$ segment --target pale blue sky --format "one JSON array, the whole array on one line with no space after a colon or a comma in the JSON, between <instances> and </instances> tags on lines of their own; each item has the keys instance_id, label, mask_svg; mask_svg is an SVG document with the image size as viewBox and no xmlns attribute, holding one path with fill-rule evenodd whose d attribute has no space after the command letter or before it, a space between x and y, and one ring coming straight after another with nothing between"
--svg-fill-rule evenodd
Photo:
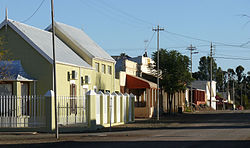
<instances>
[{"instance_id":1,"label":"pale blue sky","mask_svg":"<svg viewBox=\"0 0 250 148\"><path fill-rule=\"evenodd\" d=\"M165 30L169 32L160 32L160 48L166 48L175 49L184 54L189 55L186 47L192 44L197 47L199 54L194 55L193 62L194 67L192 71L197 71L198 62L200 57L209 55L209 42L205 42L181 37L170 33L176 33L200 39L216 42L215 57L232 57L239 58L234 60L216 59L218 66L220 66L225 70L228 68L234 68L239 65L243 65L247 71L250 71L250 61L240 60L242 58L246 58L250 59L250 44L243 48L227 46L220 44L223 43L237 45L250 41L250 23L246 25L250 18L240 16L243 14L250 15L250 0L156 0L66 0L55 0L55 18L56 20L82 29L95 41L111 55L118 55L122 52L126 52L129 56L135 56L142 55L144 51L144 40L150 40L153 34L152 27L158 24L166 29ZM43 0L0 0L0 19L3 20L4 18L5 7L8 7L8 14L9 18L18 21L24 21L35 11ZM42 29L47 27L51 23L50 6L50 0L45 0L41 7L34 16L25 23ZM150 55L156 50L156 35L149 45L148 51Z\"/></svg>"}]
</instances>

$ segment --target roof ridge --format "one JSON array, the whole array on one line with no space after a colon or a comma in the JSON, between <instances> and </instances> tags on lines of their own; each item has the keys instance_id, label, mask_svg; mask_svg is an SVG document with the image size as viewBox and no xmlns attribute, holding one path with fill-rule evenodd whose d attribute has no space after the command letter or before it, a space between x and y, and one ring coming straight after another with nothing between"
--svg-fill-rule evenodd
<instances>
[{"instance_id":1,"label":"roof ridge","mask_svg":"<svg viewBox=\"0 0 250 148\"><path fill-rule=\"evenodd\" d=\"M41 31L51 34L52 33L46 30L41 29L37 27L31 25L25 24L21 22L13 20L8 18L7 21L12 23L12 22L20 24L25 26L28 27Z\"/></svg>"}]
</instances>

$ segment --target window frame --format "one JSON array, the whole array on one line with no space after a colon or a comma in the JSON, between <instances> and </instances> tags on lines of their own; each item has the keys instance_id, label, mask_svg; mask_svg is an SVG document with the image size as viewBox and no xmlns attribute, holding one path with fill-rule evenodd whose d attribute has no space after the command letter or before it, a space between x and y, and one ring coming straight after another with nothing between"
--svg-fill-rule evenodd
<instances>
[{"instance_id":1,"label":"window frame","mask_svg":"<svg viewBox=\"0 0 250 148\"><path fill-rule=\"evenodd\" d=\"M101 68L102 73L106 74L106 66L107 65L103 64L102 63Z\"/></svg>"},{"instance_id":2,"label":"window frame","mask_svg":"<svg viewBox=\"0 0 250 148\"><path fill-rule=\"evenodd\" d=\"M100 64L97 62L95 62L95 70L98 72L100 72Z\"/></svg>"}]
</instances>

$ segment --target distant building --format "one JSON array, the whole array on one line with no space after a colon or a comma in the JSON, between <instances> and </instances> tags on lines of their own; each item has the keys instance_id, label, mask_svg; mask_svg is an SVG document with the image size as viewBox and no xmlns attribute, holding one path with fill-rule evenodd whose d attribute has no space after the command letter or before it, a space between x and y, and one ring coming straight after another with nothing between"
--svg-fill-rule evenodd
<instances>
[{"instance_id":1,"label":"distant building","mask_svg":"<svg viewBox=\"0 0 250 148\"><path fill-rule=\"evenodd\" d=\"M137 76L141 77L142 75L142 73L151 74L152 74L153 71L154 73L154 69L152 72L152 68L151 70L150 66L153 66L155 62L151 59L152 58L141 56L137 56L139 57L130 58L128 59L137 63Z\"/></svg>"},{"instance_id":2,"label":"distant building","mask_svg":"<svg viewBox=\"0 0 250 148\"><path fill-rule=\"evenodd\" d=\"M205 102L209 107L210 105L210 81L193 81L192 83L192 87L196 89L203 90L205 91ZM216 97L215 99L216 93L216 81L212 81L212 102L211 107L216 110ZM187 97L186 99L188 99Z\"/></svg>"}]
</instances>

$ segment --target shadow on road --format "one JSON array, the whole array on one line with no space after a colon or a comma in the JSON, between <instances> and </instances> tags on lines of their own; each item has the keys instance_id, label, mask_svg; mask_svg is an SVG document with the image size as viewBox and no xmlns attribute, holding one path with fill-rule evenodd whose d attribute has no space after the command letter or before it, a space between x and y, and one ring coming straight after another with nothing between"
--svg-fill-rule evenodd
<instances>
[{"instance_id":1,"label":"shadow on road","mask_svg":"<svg viewBox=\"0 0 250 148\"><path fill-rule=\"evenodd\" d=\"M137 120L136 122L137 124L154 123L241 123L246 122L250 123L250 112L248 113L244 112L238 112L220 113L215 112L213 113L192 113L187 113L172 115L162 115L159 121L154 118L145 120Z\"/></svg>"},{"instance_id":2,"label":"shadow on road","mask_svg":"<svg viewBox=\"0 0 250 148\"><path fill-rule=\"evenodd\" d=\"M125 142L118 141L114 142L84 142L69 141L65 142L60 142L50 143L40 144L42 143L36 144L30 144L10 145L0 145L0 147L5 147L26 148L24 147L35 148L46 147L61 148L74 147L74 148L78 147L99 148L132 148L136 147L137 148L141 147L146 148L165 148L163 147L170 148L174 147L189 148L211 148L209 147L217 148L228 147L226 148L245 147L249 147L250 143L250 141L145 141Z\"/></svg>"}]
</instances>

